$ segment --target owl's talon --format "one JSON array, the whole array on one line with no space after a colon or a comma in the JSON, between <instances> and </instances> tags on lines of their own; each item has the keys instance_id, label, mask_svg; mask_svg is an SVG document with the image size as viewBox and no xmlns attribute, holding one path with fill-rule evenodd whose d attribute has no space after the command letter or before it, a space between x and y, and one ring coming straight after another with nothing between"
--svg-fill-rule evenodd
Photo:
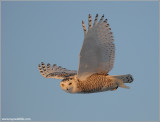
<instances>
[{"instance_id":1,"label":"owl's talon","mask_svg":"<svg viewBox=\"0 0 160 122\"><path fill-rule=\"evenodd\" d=\"M113 91L117 90L118 86L112 90Z\"/></svg>"}]
</instances>

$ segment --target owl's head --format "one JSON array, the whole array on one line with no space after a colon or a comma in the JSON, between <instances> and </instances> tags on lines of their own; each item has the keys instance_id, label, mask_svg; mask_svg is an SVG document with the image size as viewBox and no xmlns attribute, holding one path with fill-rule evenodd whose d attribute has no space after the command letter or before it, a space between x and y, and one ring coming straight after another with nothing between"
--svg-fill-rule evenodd
<instances>
[{"instance_id":1,"label":"owl's head","mask_svg":"<svg viewBox=\"0 0 160 122\"><path fill-rule=\"evenodd\" d=\"M66 78L61 81L60 85L62 90L63 90L69 93L76 93L77 91L77 86L76 79L73 77L68 77L70 78Z\"/></svg>"}]
</instances>

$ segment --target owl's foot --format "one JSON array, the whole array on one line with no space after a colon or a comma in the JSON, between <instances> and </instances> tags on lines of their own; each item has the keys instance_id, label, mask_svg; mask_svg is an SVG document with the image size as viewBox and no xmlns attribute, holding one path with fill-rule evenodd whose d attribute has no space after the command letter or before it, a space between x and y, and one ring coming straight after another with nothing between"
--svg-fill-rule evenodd
<instances>
[{"instance_id":1,"label":"owl's foot","mask_svg":"<svg viewBox=\"0 0 160 122\"><path fill-rule=\"evenodd\" d=\"M112 91L117 90L118 86L113 89L112 90Z\"/></svg>"}]
</instances>

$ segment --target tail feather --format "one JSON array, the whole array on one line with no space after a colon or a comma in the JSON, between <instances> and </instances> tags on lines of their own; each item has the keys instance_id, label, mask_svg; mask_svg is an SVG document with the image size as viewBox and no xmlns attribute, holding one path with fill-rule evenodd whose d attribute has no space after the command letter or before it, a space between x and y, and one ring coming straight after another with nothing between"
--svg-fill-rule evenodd
<instances>
[{"instance_id":1,"label":"tail feather","mask_svg":"<svg viewBox=\"0 0 160 122\"><path fill-rule=\"evenodd\" d=\"M114 76L107 76L110 77L111 80L115 82L116 82L116 84L120 87L129 89L130 87L125 85L122 79L119 78Z\"/></svg>"},{"instance_id":2,"label":"tail feather","mask_svg":"<svg viewBox=\"0 0 160 122\"><path fill-rule=\"evenodd\" d=\"M116 81L117 85L120 87L129 89L130 87L125 85L124 83L130 83L134 80L133 79L132 75L128 74L124 75L120 75L112 76L108 76L114 81Z\"/></svg>"},{"instance_id":3,"label":"tail feather","mask_svg":"<svg viewBox=\"0 0 160 122\"><path fill-rule=\"evenodd\" d=\"M124 75L118 75L112 76L118 79L120 79L124 82L122 83L129 83L133 82L134 79L133 79L132 75L128 74Z\"/></svg>"}]
</instances>

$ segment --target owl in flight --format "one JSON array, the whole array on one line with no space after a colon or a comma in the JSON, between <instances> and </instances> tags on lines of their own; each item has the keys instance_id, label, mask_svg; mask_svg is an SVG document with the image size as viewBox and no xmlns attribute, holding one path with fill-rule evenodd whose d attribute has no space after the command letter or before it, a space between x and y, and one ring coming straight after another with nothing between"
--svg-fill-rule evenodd
<instances>
[{"instance_id":1,"label":"owl in flight","mask_svg":"<svg viewBox=\"0 0 160 122\"><path fill-rule=\"evenodd\" d=\"M82 24L84 32L84 39L82 47L79 56L79 64L78 71L74 70L69 70L60 66L55 65L54 63L52 67L50 64L47 64L47 67L42 61L41 66L39 63L39 70L42 76L46 78L50 78L63 79L60 83L61 89L69 93L90 93L101 92L110 90L111 91L115 90L119 87L126 88L130 88L124 84L126 83L130 83L134 80L133 79L132 75L128 74L124 75L114 75L112 76L107 73L113 68L113 67L115 56L115 47L114 43L113 34L111 31L111 29L108 24L107 19L103 20L104 18L104 14L98 22L98 14L96 14L95 19L93 25L92 22L91 16L89 13L88 22L88 32L87 30L83 20Z\"/></svg>"}]
</instances>

